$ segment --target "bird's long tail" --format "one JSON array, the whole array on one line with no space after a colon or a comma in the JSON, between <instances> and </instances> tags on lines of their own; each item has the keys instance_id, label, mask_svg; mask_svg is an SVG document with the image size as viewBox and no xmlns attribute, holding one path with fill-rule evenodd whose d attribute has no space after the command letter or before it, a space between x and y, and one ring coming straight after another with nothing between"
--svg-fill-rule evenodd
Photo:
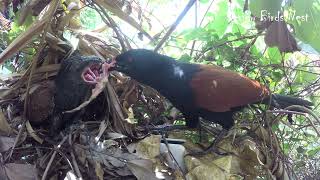
<instances>
[{"instance_id":1,"label":"bird's long tail","mask_svg":"<svg viewBox=\"0 0 320 180\"><path fill-rule=\"evenodd\" d=\"M283 109L289 106L294 105L298 105L306 107L310 109L310 106L313 106L313 103L309 101L296 97L287 96L283 95L276 94L272 94L272 96L267 97L269 98L264 99L264 104L269 104L274 107ZM271 101L270 99L271 97Z\"/></svg>"}]
</instances>

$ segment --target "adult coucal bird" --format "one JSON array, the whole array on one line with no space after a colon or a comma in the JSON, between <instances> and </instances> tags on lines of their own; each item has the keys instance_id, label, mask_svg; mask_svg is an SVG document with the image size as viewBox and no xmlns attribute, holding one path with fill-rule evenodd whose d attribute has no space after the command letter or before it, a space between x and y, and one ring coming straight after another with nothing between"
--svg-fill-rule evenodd
<instances>
[{"instance_id":1,"label":"adult coucal bird","mask_svg":"<svg viewBox=\"0 0 320 180\"><path fill-rule=\"evenodd\" d=\"M312 106L310 102L299 98L273 94L264 86L258 82L249 78L244 75L213 65L209 65L191 64L178 61L170 57L156 53L152 51L144 49L134 49L121 54L115 58L115 65L112 69L119 71L131 77L139 82L149 86L155 89L166 98L178 109L182 112L185 117L187 127L194 128L198 125L199 117L219 124L225 129L231 128L234 124L233 114L247 105L258 103L270 104L277 108L283 108L292 105Z\"/></svg>"}]
</instances>

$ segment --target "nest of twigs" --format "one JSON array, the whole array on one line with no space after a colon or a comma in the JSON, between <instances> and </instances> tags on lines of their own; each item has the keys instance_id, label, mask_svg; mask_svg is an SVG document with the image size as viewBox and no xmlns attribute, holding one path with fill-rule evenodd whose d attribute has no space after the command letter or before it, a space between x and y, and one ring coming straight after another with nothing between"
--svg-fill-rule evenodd
<instances>
[{"instance_id":1,"label":"nest of twigs","mask_svg":"<svg viewBox=\"0 0 320 180\"><path fill-rule=\"evenodd\" d=\"M140 35L150 39L152 38L131 15L138 14L140 22L147 21L146 17L142 16L140 7L131 5L122 1L92 1L81 2L80 5L74 3L62 4L57 0L26 4L20 19L20 24L24 21L23 17L29 14L37 16L37 20L5 49L0 56L0 63L29 46L37 50L31 61L26 68L21 67L16 73L1 78L0 85L0 106L2 110L0 114L0 151L2 155L0 175L0 179L60 179L75 177L85 179L150 179L163 178L167 179L200 178L212 179L212 172L217 179L237 177L254 178L261 176L265 176L274 178L287 179L292 171L280 148L278 139L267 123L275 119L268 116L254 117L254 123L236 127L216 146L228 155L210 155L197 159L185 155L188 151L192 151L195 147L189 140L185 143L185 147L178 145L172 145L163 132L158 132L161 136L152 134L145 126L171 122L177 119L183 119L172 110L168 102L155 91L119 73L112 73L99 96L92 98L99 102L90 107L79 107L86 112L93 112L98 109L101 113L98 119L95 115L88 116L84 113L60 132L50 134L50 122L55 115L55 95L61 91L54 86L61 62L67 59L74 51L70 43L63 38L62 32L68 31L79 39L78 50L82 56L94 55L104 60L115 57L122 51L130 48L130 44L113 19L107 12L111 12L118 17L140 31ZM80 10L83 6L88 6L97 10L100 14L106 25L99 29L91 31L80 31L76 18ZM204 126L204 130L212 136L219 134L220 129L209 123ZM187 131L184 135L173 133L169 137L187 139L195 133ZM107 38L98 32L104 31L107 27L111 28L115 37L111 36ZM247 122L247 117L239 117L239 122ZM87 101L91 94L85 97ZM106 102L103 107L100 102ZM63 9L67 7L68 13Z\"/></svg>"}]
</instances>

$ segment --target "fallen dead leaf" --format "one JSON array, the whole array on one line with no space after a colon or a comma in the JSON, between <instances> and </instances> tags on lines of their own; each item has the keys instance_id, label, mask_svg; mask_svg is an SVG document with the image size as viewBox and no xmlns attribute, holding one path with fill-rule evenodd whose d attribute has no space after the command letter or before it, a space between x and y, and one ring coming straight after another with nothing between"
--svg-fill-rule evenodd
<instances>
[{"instance_id":1,"label":"fallen dead leaf","mask_svg":"<svg viewBox=\"0 0 320 180\"><path fill-rule=\"evenodd\" d=\"M153 170L152 171L153 164L151 160L133 160L129 162L128 161L127 166L135 176L138 180L157 180L158 178L157 179Z\"/></svg>"},{"instance_id":2,"label":"fallen dead leaf","mask_svg":"<svg viewBox=\"0 0 320 180\"><path fill-rule=\"evenodd\" d=\"M100 163L96 161L95 164L96 162L95 167L95 172L97 176L99 179L99 180L103 180L104 172L102 168Z\"/></svg>"},{"instance_id":3,"label":"fallen dead leaf","mask_svg":"<svg viewBox=\"0 0 320 180\"><path fill-rule=\"evenodd\" d=\"M8 135L12 133L12 129L7 121L7 120L4 115L2 110L1 112L0 110L0 134L3 135Z\"/></svg>"},{"instance_id":4,"label":"fallen dead leaf","mask_svg":"<svg viewBox=\"0 0 320 180\"><path fill-rule=\"evenodd\" d=\"M35 166L27 164L21 164L9 163L1 166L3 167L6 175L5 177L1 177L0 179L19 180L33 180L37 179L37 175Z\"/></svg>"},{"instance_id":5,"label":"fallen dead leaf","mask_svg":"<svg viewBox=\"0 0 320 180\"><path fill-rule=\"evenodd\" d=\"M0 152L4 152L8 150L13 147L15 139L16 138L8 137L0 136Z\"/></svg>"},{"instance_id":6,"label":"fallen dead leaf","mask_svg":"<svg viewBox=\"0 0 320 180\"><path fill-rule=\"evenodd\" d=\"M158 135L152 135L150 136L145 138L139 142L138 143L136 147L136 153L139 157L147 159L153 159L159 155L160 155L160 136Z\"/></svg>"},{"instance_id":7,"label":"fallen dead leaf","mask_svg":"<svg viewBox=\"0 0 320 180\"><path fill-rule=\"evenodd\" d=\"M44 140L38 136L34 130L33 129L29 121L27 121L26 124L26 128L30 136L34 139L41 144L42 144Z\"/></svg>"}]
</instances>

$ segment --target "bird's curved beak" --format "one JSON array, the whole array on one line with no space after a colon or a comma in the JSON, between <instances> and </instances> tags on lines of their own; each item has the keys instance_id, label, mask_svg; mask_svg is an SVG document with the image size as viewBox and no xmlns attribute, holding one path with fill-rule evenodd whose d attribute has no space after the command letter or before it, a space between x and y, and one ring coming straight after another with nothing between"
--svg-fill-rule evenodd
<instances>
[{"instance_id":1,"label":"bird's curved beak","mask_svg":"<svg viewBox=\"0 0 320 180\"><path fill-rule=\"evenodd\" d=\"M108 70L111 71L117 70L119 67L117 66L119 66L115 59L114 57L113 59L105 63L108 63L110 67L109 68Z\"/></svg>"},{"instance_id":2,"label":"bird's curved beak","mask_svg":"<svg viewBox=\"0 0 320 180\"><path fill-rule=\"evenodd\" d=\"M114 71L125 72L128 70L128 67L126 63L122 61L117 61L114 57L112 60L108 62L108 63L110 67L108 70L110 71Z\"/></svg>"}]
</instances>

